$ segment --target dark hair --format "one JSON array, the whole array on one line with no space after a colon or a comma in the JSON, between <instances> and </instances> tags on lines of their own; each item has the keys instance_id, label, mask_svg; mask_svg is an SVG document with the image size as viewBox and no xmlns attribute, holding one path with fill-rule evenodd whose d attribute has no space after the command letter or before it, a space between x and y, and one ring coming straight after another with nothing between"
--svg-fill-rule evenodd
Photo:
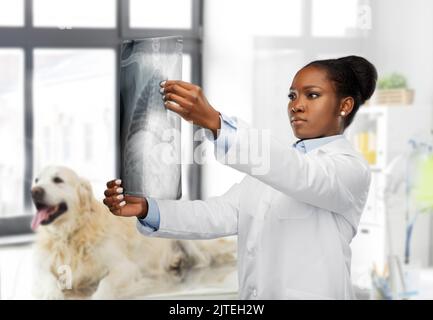
<instances>
[{"instance_id":1,"label":"dark hair","mask_svg":"<svg viewBox=\"0 0 433 320\"><path fill-rule=\"evenodd\" d=\"M304 67L312 66L321 68L325 70L329 79L334 82L337 95L340 99L349 96L354 99L354 106L352 111L345 119L345 129L351 124L357 111L362 104L371 97L374 92L378 75L376 69L372 63L362 57L352 55L350 56L343 57L336 59L318 60L311 62Z\"/></svg>"}]
</instances>

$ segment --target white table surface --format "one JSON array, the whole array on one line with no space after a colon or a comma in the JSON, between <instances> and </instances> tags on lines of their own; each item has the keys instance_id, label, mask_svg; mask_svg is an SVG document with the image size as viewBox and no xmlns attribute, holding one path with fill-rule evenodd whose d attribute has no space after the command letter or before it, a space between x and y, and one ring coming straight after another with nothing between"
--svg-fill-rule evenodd
<instances>
[{"instance_id":1,"label":"white table surface","mask_svg":"<svg viewBox=\"0 0 433 320\"><path fill-rule=\"evenodd\" d=\"M151 294L135 297L132 299L237 299L237 275L236 266L214 269L209 268L202 270L198 270L189 273L186 281L180 285L178 285L168 292L155 294ZM20 245L4 245L0 246L0 299L34 299L31 294L32 276L32 244L27 243ZM220 280L203 282L202 279L216 278L217 274ZM11 242L4 239L3 244ZM24 242L28 242L27 238Z\"/></svg>"}]
</instances>

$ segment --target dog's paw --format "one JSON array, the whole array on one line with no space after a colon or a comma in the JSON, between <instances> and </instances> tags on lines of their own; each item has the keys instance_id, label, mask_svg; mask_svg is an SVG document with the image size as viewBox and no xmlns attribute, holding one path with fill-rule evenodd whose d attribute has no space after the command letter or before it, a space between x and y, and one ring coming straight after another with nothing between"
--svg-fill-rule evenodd
<instances>
[{"instance_id":1,"label":"dog's paw","mask_svg":"<svg viewBox=\"0 0 433 320\"><path fill-rule=\"evenodd\" d=\"M39 286L38 287L33 289L33 295L36 299L45 300L64 300L65 298L64 293L55 285L47 287Z\"/></svg>"},{"instance_id":2,"label":"dog's paw","mask_svg":"<svg viewBox=\"0 0 433 320\"><path fill-rule=\"evenodd\" d=\"M180 281L183 279L186 274L186 273L191 267L191 262L188 258L183 252L179 252L179 253L174 254L167 262L166 268L167 272L173 276Z\"/></svg>"},{"instance_id":3,"label":"dog's paw","mask_svg":"<svg viewBox=\"0 0 433 320\"><path fill-rule=\"evenodd\" d=\"M168 267L169 270L180 270L185 264L185 256L182 254L176 254L170 261Z\"/></svg>"},{"instance_id":4,"label":"dog's paw","mask_svg":"<svg viewBox=\"0 0 433 320\"><path fill-rule=\"evenodd\" d=\"M168 266L168 270L173 272L176 273L180 273L187 265L187 258L184 253L180 253L175 255L170 259Z\"/></svg>"}]
</instances>

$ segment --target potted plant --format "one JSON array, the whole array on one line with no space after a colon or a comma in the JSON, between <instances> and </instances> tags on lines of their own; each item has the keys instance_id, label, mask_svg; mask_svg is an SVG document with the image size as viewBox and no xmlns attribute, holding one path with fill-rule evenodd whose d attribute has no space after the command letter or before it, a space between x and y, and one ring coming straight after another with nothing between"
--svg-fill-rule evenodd
<instances>
[{"instance_id":1,"label":"potted plant","mask_svg":"<svg viewBox=\"0 0 433 320\"><path fill-rule=\"evenodd\" d=\"M395 105L409 105L413 103L414 94L414 90L408 88L406 78L404 75L397 73L392 73L379 78L377 85L376 100L378 104Z\"/></svg>"}]
</instances>

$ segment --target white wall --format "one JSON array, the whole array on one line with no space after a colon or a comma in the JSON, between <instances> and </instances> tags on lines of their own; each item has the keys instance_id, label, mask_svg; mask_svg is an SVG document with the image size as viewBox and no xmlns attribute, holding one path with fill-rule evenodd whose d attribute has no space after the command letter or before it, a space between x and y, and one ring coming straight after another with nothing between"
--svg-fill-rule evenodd
<instances>
[{"instance_id":1,"label":"white wall","mask_svg":"<svg viewBox=\"0 0 433 320\"><path fill-rule=\"evenodd\" d=\"M252 69L252 39L249 35L248 25L240 15L247 6L248 1L244 0L231 1L227 0L218 0L216 1L205 1L204 20L203 69L203 88L208 100L215 109L230 116L237 116L248 122L252 120L252 96L251 91L252 83L251 79ZM222 165L211 159L203 168L203 198L222 194L234 183L240 181L244 175L231 168ZM210 144L209 152L213 152Z\"/></svg>"},{"instance_id":2,"label":"white wall","mask_svg":"<svg viewBox=\"0 0 433 320\"><path fill-rule=\"evenodd\" d=\"M380 74L392 72L400 72L407 76L409 87L415 90L414 104L433 108L433 1L429 0L380 0L371 2L373 10L373 25L372 36L370 40L371 45L367 46L367 52L372 58ZM413 256L425 263L425 250L430 250L430 266L433 262L433 249L432 236L425 235L420 239L420 229L430 224L430 234L433 217L421 216L415 227L413 241ZM433 125L433 111L428 115L432 120ZM433 143L433 137L429 140Z\"/></svg>"},{"instance_id":3,"label":"white wall","mask_svg":"<svg viewBox=\"0 0 433 320\"><path fill-rule=\"evenodd\" d=\"M236 115L258 127L270 127L281 137L287 141L293 140L288 123L282 121L287 117L284 94L293 76L293 71L307 62L309 45L299 44L301 51L254 51L253 42L253 35L258 33L257 25L267 25L259 18L268 17L276 17L274 13L264 14L257 1L237 0L209 0L205 2L204 31L204 90L211 103L216 109L229 115ZM353 43L354 47L345 49L342 53L363 55L375 65L380 76L392 72L400 72L407 76L409 86L415 90L415 104L433 108L433 0L365 0L364 3L370 4L372 9L372 27L369 38L365 38ZM204 167L203 193L204 197L222 194L235 182L240 180L244 175L213 161ZM273 0L272 4L267 4L275 10L283 11L283 1ZM426 243L413 250L414 256L425 253ZM423 224L428 223L424 216ZM279 21L283 18L279 17L274 19ZM429 116L433 120L433 111ZM414 235L414 244L418 235ZM340 48L333 48L337 53ZM335 0L328 4L336 4Z\"/></svg>"},{"instance_id":4,"label":"white wall","mask_svg":"<svg viewBox=\"0 0 433 320\"><path fill-rule=\"evenodd\" d=\"M380 0L378 1L371 1L373 16L373 26L371 44L367 50L374 60L378 69L381 73L385 73L397 71L407 75L409 86L416 90L415 97L415 103L433 105L433 1L429 0Z\"/></svg>"},{"instance_id":5,"label":"white wall","mask_svg":"<svg viewBox=\"0 0 433 320\"><path fill-rule=\"evenodd\" d=\"M254 51L253 40L254 35L299 35L301 23L300 11L302 0L206 0L204 4L203 76L203 85L205 93L210 103L219 111L232 116L236 116L257 127L264 128L270 123L276 134L282 136L291 132L288 122L281 121L281 117L287 117L285 106L287 98L287 92L291 81L289 73L282 75L288 67L293 67L293 60L279 72L278 79L273 79L264 86L258 88L261 83L257 71L266 68L267 61L263 61ZM240 181L245 175L211 160L203 168L203 198L222 194L234 183ZM266 93L278 91L277 103L272 100L266 98ZM279 120L276 128L273 121L267 121L272 112L277 112L271 118L275 117ZM271 87L274 83L279 85L278 90ZM269 61L274 58L269 55ZM258 94L258 90L264 94Z\"/></svg>"}]
</instances>

